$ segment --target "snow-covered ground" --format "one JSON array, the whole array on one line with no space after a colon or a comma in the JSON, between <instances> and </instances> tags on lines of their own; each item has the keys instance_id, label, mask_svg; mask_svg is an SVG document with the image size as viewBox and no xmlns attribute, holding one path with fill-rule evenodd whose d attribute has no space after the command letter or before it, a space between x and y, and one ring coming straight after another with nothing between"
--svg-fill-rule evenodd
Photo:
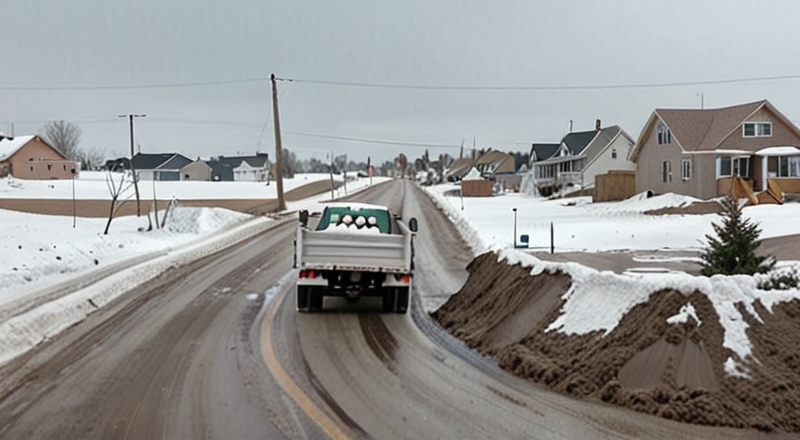
<instances>
[{"instance_id":1,"label":"snow-covered ground","mask_svg":"<svg viewBox=\"0 0 800 440\"><path fill-rule=\"evenodd\" d=\"M246 199L277 198L276 182L215 182L155 181L141 180L139 183L140 197L144 199L152 199L154 190L159 199L195 200L202 199ZM72 199L73 182L69 180L22 180L7 177L0 179L0 198L51 199ZM105 172L91 171L82 171L75 181L75 199L111 200L107 181L109 174ZM330 179L330 174L298 174L290 179L284 179L284 192L307 184ZM116 183L120 180L122 173L109 173ZM124 199L133 196L133 187L120 197ZM335 181L342 182L342 176L334 176Z\"/></svg>"},{"instance_id":2,"label":"snow-covered ground","mask_svg":"<svg viewBox=\"0 0 800 440\"><path fill-rule=\"evenodd\" d=\"M474 245L497 249L512 246L514 235L514 208L516 208L517 240L521 234L528 234L531 248L550 249L550 225L553 224L555 252L578 251L599 251L652 249L699 249L705 244L705 235L714 233L711 224L719 219L718 214L645 216L644 212L661 208L682 206L698 200L689 197L671 194L647 198L640 196L621 202L591 203L591 197L570 198L553 200L516 193L510 193L495 197L462 198L458 197L443 197L444 193L458 189L458 185L444 184L427 189L451 215L457 223L461 216L480 233L481 242ZM747 207L743 214L761 226L763 238L800 234L800 222L788 220L800 218L800 203L787 203L783 205L763 205Z\"/></svg>"},{"instance_id":3,"label":"snow-covered ground","mask_svg":"<svg viewBox=\"0 0 800 440\"><path fill-rule=\"evenodd\" d=\"M748 325L736 304L743 306L746 313L758 320L770 319L757 313L754 303L759 300L769 312L776 303L800 299L799 289L765 291L758 288L759 283L768 279L768 275L695 277L684 273L647 273L598 271L575 263L556 263L543 261L530 254L511 248L513 238L513 208L517 209L517 234L530 234L532 246L549 246L550 222L554 224L556 251L598 251L648 249L700 249L705 243L705 234L713 234L712 223L719 221L719 215L644 215L645 211L688 204L696 199L672 194L657 196L649 199L639 196L624 201L592 204L590 198L552 200L517 194L510 194L488 198L463 198L443 195L459 187L448 184L427 189L436 202L447 212L476 251L496 250L500 261L530 267L532 277L541 273L558 271L569 274L572 279L571 288L561 297L566 301L558 318L550 324L548 331L557 331L569 334L584 334L599 330L609 334L632 307L649 300L653 293L669 289L688 295L696 291L705 294L713 304L725 331L723 346L735 353L725 363L727 374L747 377L746 361L751 355L752 348L746 332ZM764 205L745 207L744 216L759 224L762 230L762 238L800 234L800 223L792 220L800 216L800 203L788 203L784 205ZM680 314L667 319L671 324L685 321L695 308L688 302L684 307L685 317ZM778 271L798 273L797 262L783 262ZM694 316L698 326L703 324Z\"/></svg>"}]
</instances>

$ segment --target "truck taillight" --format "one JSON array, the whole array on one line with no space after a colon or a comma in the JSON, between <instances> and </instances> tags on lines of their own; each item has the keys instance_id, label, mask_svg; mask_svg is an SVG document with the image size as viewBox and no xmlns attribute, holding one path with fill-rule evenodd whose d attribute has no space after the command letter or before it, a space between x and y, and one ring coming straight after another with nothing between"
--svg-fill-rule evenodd
<instances>
[{"instance_id":1,"label":"truck taillight","mask_svg":"<svg viewBox=\"0 0 800 440\"><path fill-rule=\"evenodd\" d=\"M301 270L299 273L299 278L316 278L319 274L319 273L313 270Z\"/></svg>"},{"instance_id":2,"label":"truck taillight","mask_svg":"<svg viewBox=\"0 0 800 440\"><path fill-rule=\"evenodd\" d=\"M408 274L396 274L395 277L398 281L405 284L409 284L411 281L411 276Z\"/></svg>"}]
</instances>

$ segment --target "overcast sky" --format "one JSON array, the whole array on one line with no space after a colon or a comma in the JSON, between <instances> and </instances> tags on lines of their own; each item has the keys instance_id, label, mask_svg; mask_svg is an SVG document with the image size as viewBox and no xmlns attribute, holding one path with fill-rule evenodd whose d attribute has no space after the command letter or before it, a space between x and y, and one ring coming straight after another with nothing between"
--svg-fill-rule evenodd
<instances>
[{"instance_id":1,"label":"overcast sky","mask_svg":"<svg viewBox=\"0 0 800 440\"><path fill-rule=\"evenodd\" d=\"M532 142L558 142L572 123L575 131L592 129L596 118L605 126L618 124L635 139L654 108L700 108L702 96L706 109L768 99L792 121L800 121L800 1L548 1L406 0L397 2L308 0L277 1L141 0L130 2L99 0L3 0L0 30L0 131L19 135L36 133L47 120L65 119L83 129L81 147L103 149L109 157L126 155L129 149L128 124L118 114L143 113L148 117L135 120L136 142L144 153L178 152L190 157L274 152L269 74L311 82L279 82L280 115L284 146L302 157L348 154L350 160L383 161L403 152L412 157L422 154L426 147L390 143L433 144L429 153L458 155L460 143L509 151L528 151ZM418 88L362 87L318 83L313 81L425 87ZM308 135L380 140L388 143L356 142ZM650 87L628 86L693 83L689 85Z\"/></svg>"}]
</instances>

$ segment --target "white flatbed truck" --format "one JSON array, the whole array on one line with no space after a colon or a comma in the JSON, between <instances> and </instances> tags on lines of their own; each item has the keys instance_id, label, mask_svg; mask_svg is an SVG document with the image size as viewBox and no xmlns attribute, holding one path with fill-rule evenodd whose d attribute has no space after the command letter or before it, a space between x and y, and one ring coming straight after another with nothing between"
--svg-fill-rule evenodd
<instances>
[{"instance_id":1,"label":"white flatbed truck","mask_svg":"<svg viewBox=\"0 0 800 440\"><path fill-rule=\"evenodd\" d=\"M314 230L308 226L309 216L308 211L301 211L295 243L295 266L298 270L297 289L297 311L313 312L322 310L324 296L337 296L345 298L349 302L355 302L364 297L381 297L383 312L407 313L413 277L414 239L417 228L417 219L411 218L407 227L384 206L342 202L326 205Z\"/></svg>"}]
</instances>

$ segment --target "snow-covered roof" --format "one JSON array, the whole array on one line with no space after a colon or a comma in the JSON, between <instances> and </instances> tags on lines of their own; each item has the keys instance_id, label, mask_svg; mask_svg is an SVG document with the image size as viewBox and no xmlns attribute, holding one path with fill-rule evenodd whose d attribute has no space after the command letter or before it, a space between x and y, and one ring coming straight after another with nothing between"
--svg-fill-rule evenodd
<instances>
[{"instance_id":1,"label":"snow-covered roof","mask_svg":"<svg viewBox=\"0 0 800 440\"><path fill-rule=\"evenodd\" d=\"M29 135L25 136L19 136L11 138L3 138L0 141L0 161L3 161L7 159L19 150L23 146L33 139L35 135Z\"/></svg>"},{"instance_id":2,"label":"snow-covered roof","mask_svg":"<svg viewBox=\"0 0 800 440\"><path fill-rule=\"evenodd\" d=\"M473 167L462 179L462 181L483 180L484 180L480 173L477 169Z\"/></svg>"},{"instance_id":3,"label":"snow-covered roof","mask_svg":"<svg viewBox=\"0 0 800 440\"><path fill-rule=\"evenodd\" d=\"M791 146L779 146L775 147L769 147L758 150L755 154L759 156L793 156L800 155L800 151L797 147Z\"/></svg>"}]
</instances>

